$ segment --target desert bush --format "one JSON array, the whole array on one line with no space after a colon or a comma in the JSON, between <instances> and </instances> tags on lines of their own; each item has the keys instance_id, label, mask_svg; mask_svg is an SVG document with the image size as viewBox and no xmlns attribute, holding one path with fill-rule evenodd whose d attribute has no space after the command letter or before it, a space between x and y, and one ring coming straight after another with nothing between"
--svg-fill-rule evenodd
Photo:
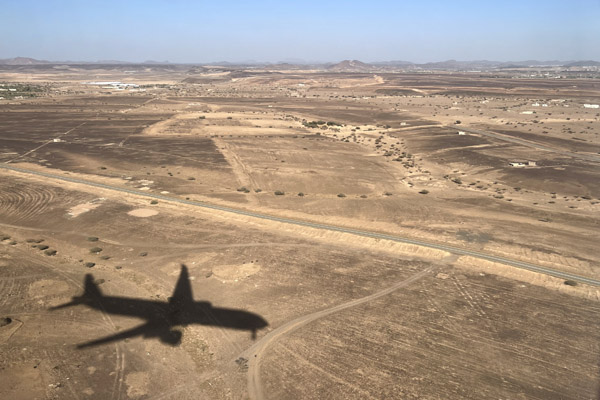
<instances>
[{"instance_id":1,"label":"desert bush","mask_svg":"<svg viewBox=\"0 0 600 400\"><path fill-rule=\"evenodd\" d=\"M100 253L103 249L99 247L94 247L90 249L90 253L94 253L96 254Z\"/></svg>"},{"instance_id":2,"label":"desert bush","mask_svg":"<svg viewBox=\"0 0 600 400\"><path fill-rule=\"evenodd\" d=\"M38 246L34 246L36 247L40 250L45 250L49 248L49 246L45 245L36 245Z\"/></svg>"},{"instance_id":3,"label":"desert bush","mask_svg":"<svg viewBox=\"0 0 600 400\"><path fill-rule=\"evenodd\" d=\"M53 249L49 249L45 251L45 255L50 256L54 256L57 252L57 251Z\"/></svg>"},{"instance_id":4,"label":"desert bush","mask_svg":"<svg viewBox=\"0 0 600 400\"><path fill-rule=\"evenodd\" d=\"M280 196L284 195L285 194L284 192L280 190L276 190L274 193L275 195Z\"/></svg>"},{"instance_id":5,"label":"desert bush","mask_svg":"<svg viewBox=\"0 0 600 400\"><path fill-rule=\"evenodd\" d=\"M150 204L154 205L158 204L158 201L156 200L152 200L151 199Z\"/></svg>"},{"instance_id":6,"label":"desert bush","mask_svg":"<svg viewBox=\"0 0 600 400\"><path fill-rule=\"evenodd\" d=\"M565 285L572 286L577 286L577 282L572 280L565 280L564 283Z\"/></svg>"},{"instance_id":7,"label":"desert bush","mask_svg":"<svg viewBox=\"0 0 600 400\"><path fill-rule=\"evenodd\" d=\"M359 197L364 199L368 197L368 196L364 194Z\"/></svg>"},{"instance_id":8,"label":"desert bush","mask_svg":"<svg viewBox=\"0 0 600 400\"><path fill-rule=\"evenodd\" d=\"M95 266L95 263L93 262L86 262L84 265L86 266L84 267L91 268Z\"/></svg>"},{"instance_id":9,"label":"desert bush","mask_svg":"<svg viewBox=\"0 0 600 400\"><path fill-rule=\"evenodd\" d=\"M424 189L419 192L421 194L428 194L429 192L428 190Z\"/></svg>"},{"instance_id":10,"label":"desert bush","mask_svg":"<svg viewBox=\"0 0 600 400\"><path fill-rule=\"evenodd\" d=\"M347 196L343 193L340 193L336 196L340 198L344 198Z\"/></svg>"},{"instance_id":11,"label":"desert bush","mask_svg":"<svg viewBox=\"0 0 600 400\"><path fill-rule=\"evenodd\" d=\"M298 195L298 196L303 197L304 195L304 193L303 192L299 192Z\"/></svg>"},{"instance_id":12,"label":"desert bush","mask_svg":"<svg viewBox=\"0 0 600 400\"><path fill-rule=\"evenodd\" d=\"M93 236L89 236L91 237L87 237L87 241L93 242L97 242L99 239L100 238Z\"/></svg>"}]
</instances>

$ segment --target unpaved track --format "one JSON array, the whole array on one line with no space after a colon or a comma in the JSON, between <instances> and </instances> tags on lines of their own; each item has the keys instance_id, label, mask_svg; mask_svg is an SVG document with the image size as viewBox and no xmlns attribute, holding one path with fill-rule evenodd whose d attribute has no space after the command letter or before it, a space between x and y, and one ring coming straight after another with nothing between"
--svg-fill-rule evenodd
<instances>
[{"instance_id":1,"label":"unpaved track","mask_svg":"<svg viewBox=\"0 0 600 400\"><path fill-rule=\"evenodd\" d=\"M248 360L248 392L250 399L260 400L264 398L264 394L260 378L260 365L261 359L267 348L281 337L292 332L309 323L337 312L360 305L384 296L391 293L396 290L405 287L429 274L432 269L432 266L416 274L385 289L365 297L357 299L323 310L318 311L295 319L270 332L252 346L239 355Z\"/></svg>"},{"instance_id":2,"label":"unpaved track","mask_svg":"<svg viewBox=\"0 0 600 400\"><path fill-rule=\"evenodd\" d=\"M595 286L600 286L600 280L595 279L529 263L453 246L421 240L336 226L327 224L323 224L253 212L204 202L189 200L157 194L95 182L87 180L26 169L6 164L0 164L0 169L3 169L25 174L41 176L46 178L74 183L114 191L126 193L141 197L154 199L216 210L250 217L317 229L346 233L364 237L374 238L415 245L448 252L452 254L472 257L506 265L567 280L571 280Z\"/></svg>"},{"instance_id":3,"label":"unpaved track","mask_svg":"<svg viewBox=\"0 0 600 400\"><path fill-rule=\"evenodd\" d=\"M493 138L504 141L519 144L527 147L550 152L578 159L596 162L600 162L600 155L596 155L591 153L580 153L556 148L543 144L509 136L489 131L484 131L479 129L469 128L464 126L452 125L448 127L455 129Z\"/></svg>"}]
</instances>

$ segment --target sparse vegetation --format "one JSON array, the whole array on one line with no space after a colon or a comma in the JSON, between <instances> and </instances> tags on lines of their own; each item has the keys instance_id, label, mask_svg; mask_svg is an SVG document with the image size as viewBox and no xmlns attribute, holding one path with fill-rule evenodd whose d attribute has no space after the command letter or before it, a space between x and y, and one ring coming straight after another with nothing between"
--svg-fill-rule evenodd
<instances>
[{"instance_id":1,"label":"sparse vegetation","mask_svg":"<svg viewBox=\"0 0 600 400\"><path fill-rule=\"evenodd\" d=\"M285 195L285 192L284 192L280 190L277 190L273 193L277 196L281 196Z\"/></svg>"}]
</instances>

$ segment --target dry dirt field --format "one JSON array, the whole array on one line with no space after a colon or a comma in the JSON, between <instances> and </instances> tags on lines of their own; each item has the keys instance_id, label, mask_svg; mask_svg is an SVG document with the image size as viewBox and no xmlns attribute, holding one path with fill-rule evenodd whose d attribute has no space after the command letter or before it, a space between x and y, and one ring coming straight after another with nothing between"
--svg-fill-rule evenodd
<instances>
[{"instance_id":1,"label":"dry dirt field","mask_svg":"<svg viewBox=\"0 0 600 400\"><path fill-rule=\"evenodd\" d=\"M40 67L0 69L0 84L33 93L0 100L0 399L385 399L600 399L600 111L583 104L600 104L600 81L591 79L519 79L464 73L342 73L170 67ZM414 244L352 234L348 229L418 241ZM88 83L94 81L120 81L140 85L123 89ZM517 262L546 268L542 274L516 267ZM189 285L193 295L172 293Z\"/></svg>"}]
</instances>

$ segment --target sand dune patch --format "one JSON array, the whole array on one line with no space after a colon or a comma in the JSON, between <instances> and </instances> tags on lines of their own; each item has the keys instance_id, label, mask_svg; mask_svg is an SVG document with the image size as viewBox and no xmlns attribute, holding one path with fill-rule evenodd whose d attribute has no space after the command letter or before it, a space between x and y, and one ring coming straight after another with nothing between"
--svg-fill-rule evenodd
<instances>
[{"instance_id":1,"label":"sand dune patch","mask_svg":"<svg viewBox=\"0 0 600 400\"><path fill-rule=\"evenodd\" d=\"M143 218L148 217L150 217L158 214L158 211L151 209L143 208L139 208L141 209L135 209L128 212L127 214L131 216Z\"/></svg>"}]
</instances>

